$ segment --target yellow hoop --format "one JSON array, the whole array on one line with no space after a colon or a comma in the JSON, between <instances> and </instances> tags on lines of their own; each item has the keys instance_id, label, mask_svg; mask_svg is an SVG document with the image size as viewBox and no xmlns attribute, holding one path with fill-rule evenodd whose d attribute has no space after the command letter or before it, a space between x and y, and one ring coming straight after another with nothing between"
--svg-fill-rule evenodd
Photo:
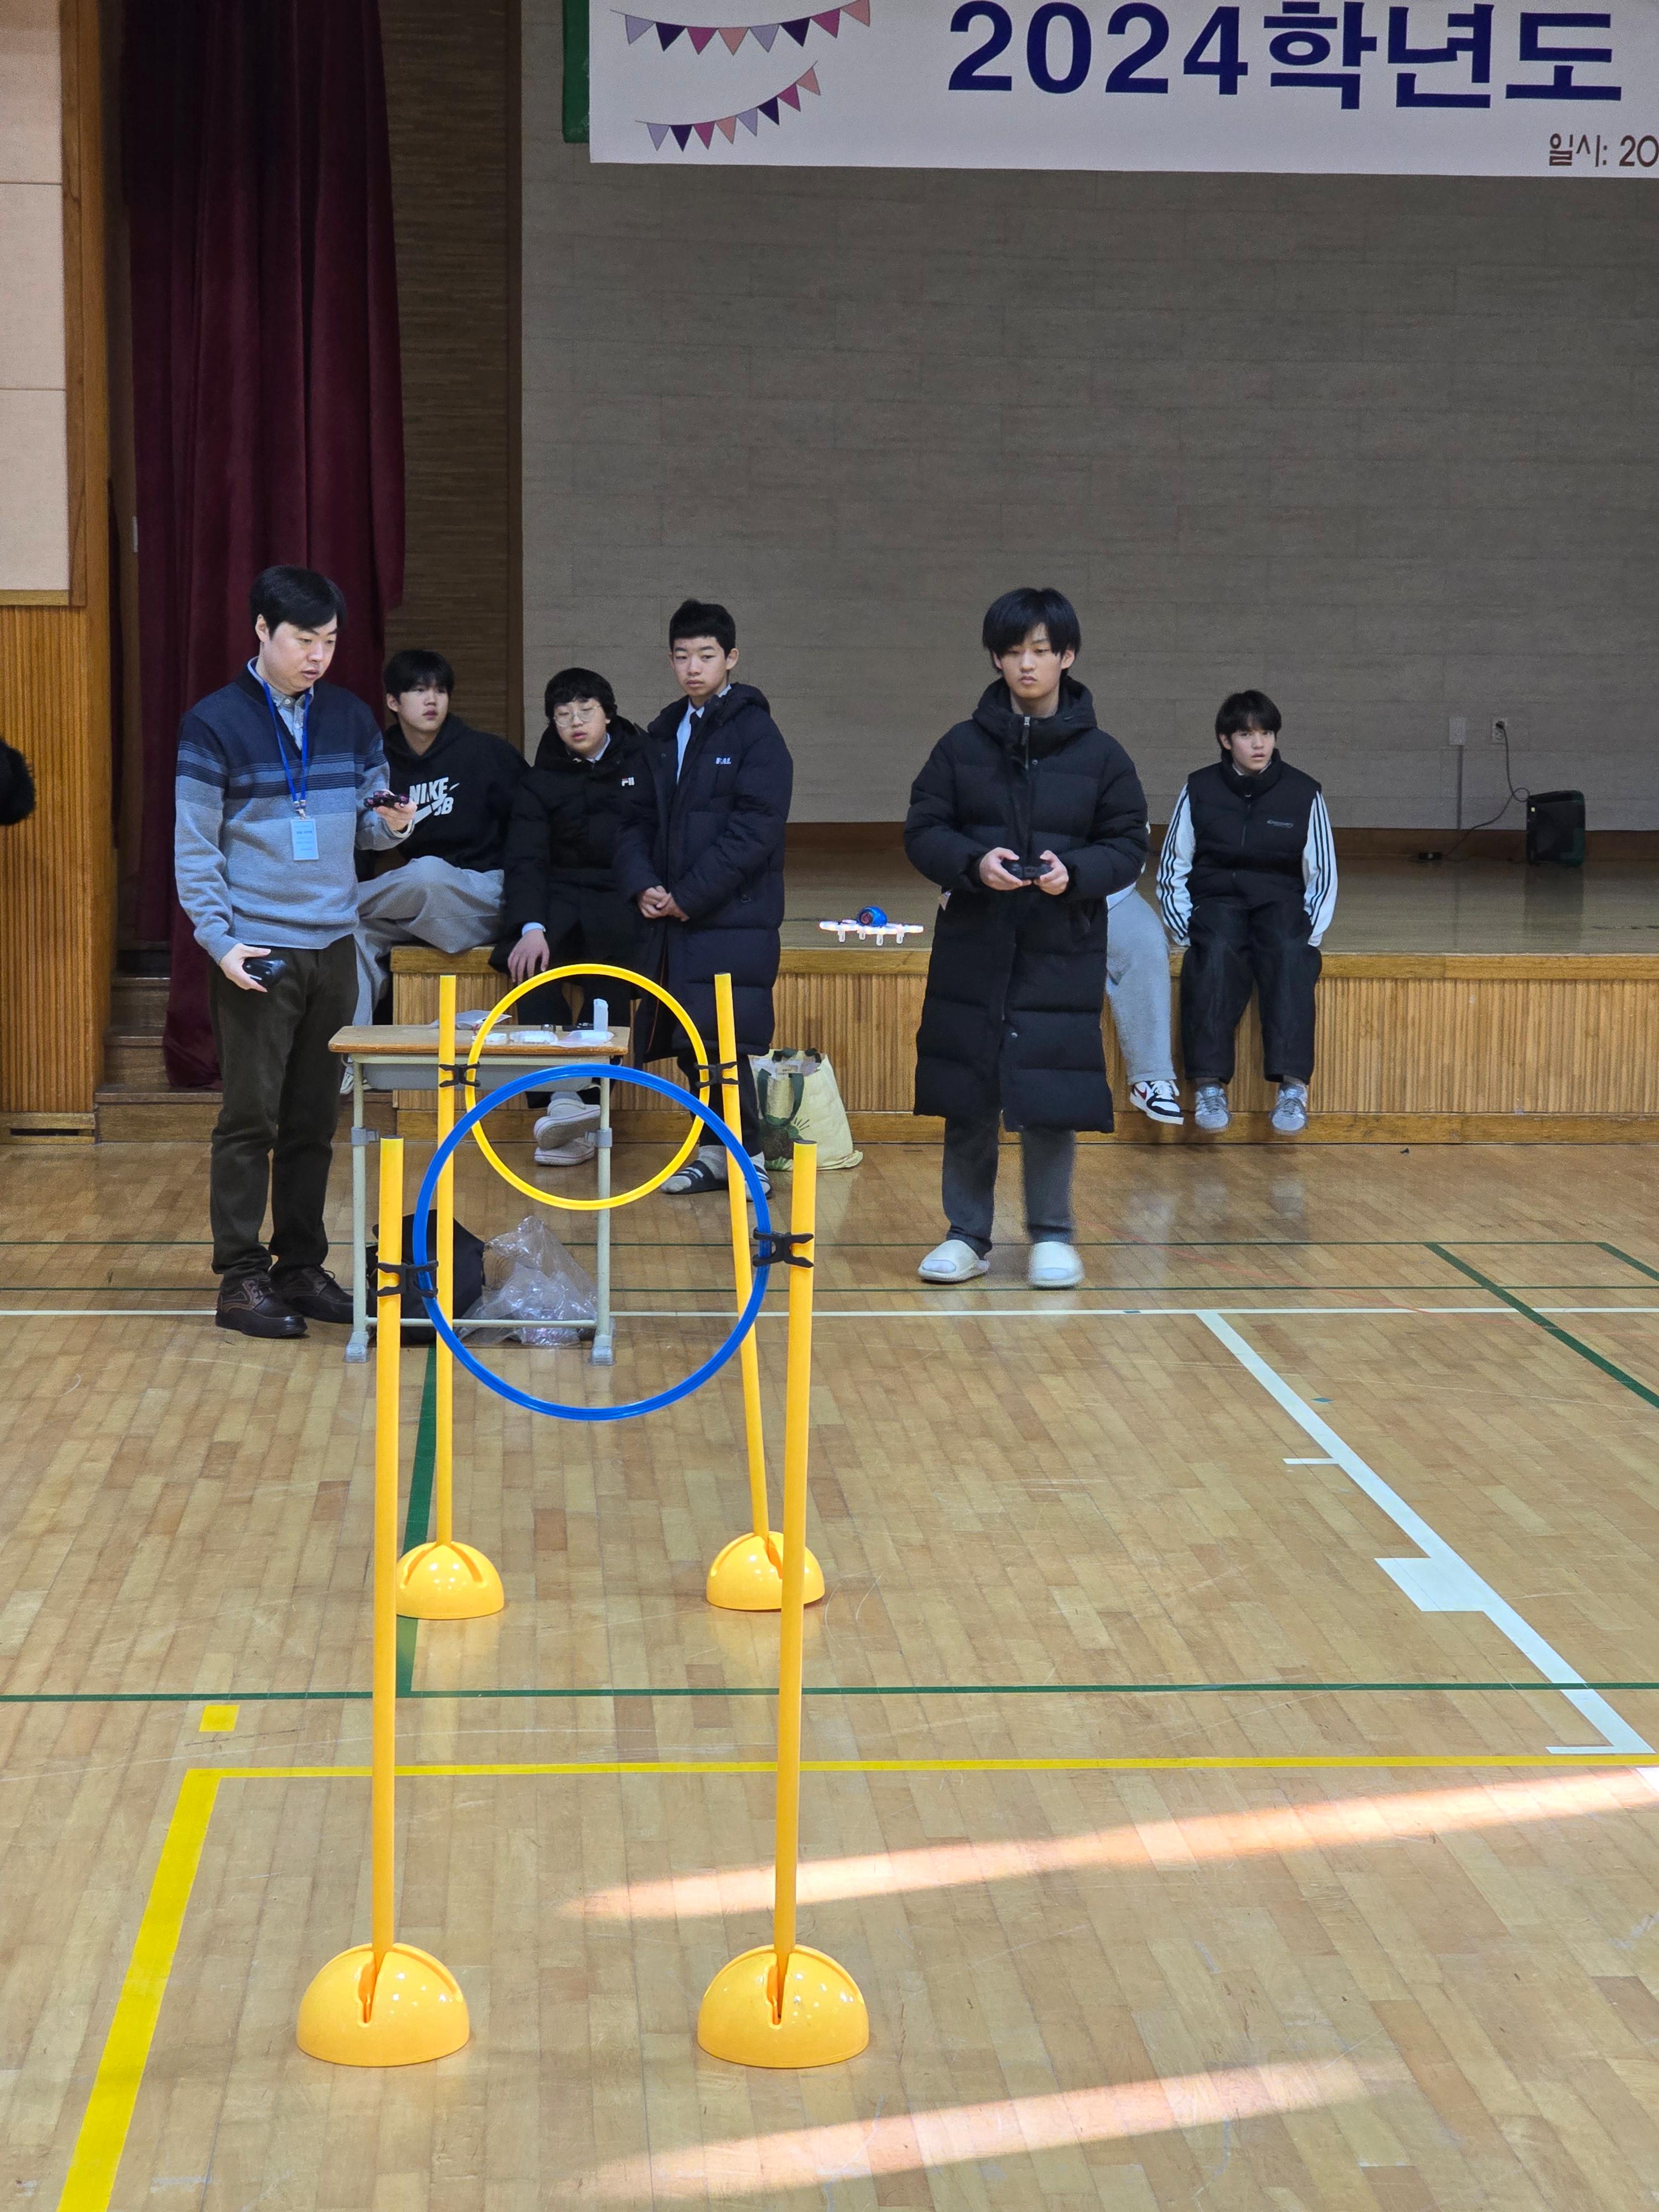
<instances>
[{"instance_id":1,"label":"yellow hoop","mask_svg":"<svg viewBox=\"0 0 1659 2212\"><path fill-rule=\"evenodd\" d=\"M497 1003L478 1030L467 1060L465 1079L468 1107L477 1100L475 1076L483 1047L495 1023L516 1001L528 993L565 979L580 976L605 976L625 981L656 998L682 1024L699 1067L697 1096L706 1104L709 1098L706 1048L696 1026L684 1007L660 986L631 970L586 962L536 975L516 985ZM567 1210L599 1212L619 1208L645 1197L660 1188L687 1160L696 1145L703 1126L695 1115L681 1149L659 1173L630 1192L600 1200L564 1197L530 1183L502 1162L486 1134L482 1121L472 1133L486 1159L506 1181L534 1200Z\"/></svg>"}]
</instances>

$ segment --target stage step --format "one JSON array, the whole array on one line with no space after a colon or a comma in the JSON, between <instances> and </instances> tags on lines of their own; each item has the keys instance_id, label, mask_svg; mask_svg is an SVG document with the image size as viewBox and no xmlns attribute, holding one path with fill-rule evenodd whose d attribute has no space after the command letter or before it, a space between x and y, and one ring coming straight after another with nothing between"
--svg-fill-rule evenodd
<instances>
[{"instance_id":1,"label":"stage step","mask_svg":"<svg viewBox=\"0 0 1659 2212\"><path fill-rule=\"evenodd\" d=\"M117 975L112 982L111 1001L111 1027L131 1031L145 1030L160 1034L164 1022L168 991L168 978Z\"/></svg>"},{"instance_id":2,"label":"stage step","mask_svg":"<svg viewBox=\"0 0 1659 2212\"><path fill-rule=\"evenodd\" d=\"M161 1029L134 1029L113 1024L104 1032L104 1086L106 1090L155 1091L165 1088L167 1081Z\"/></svg>"}]
</instances>

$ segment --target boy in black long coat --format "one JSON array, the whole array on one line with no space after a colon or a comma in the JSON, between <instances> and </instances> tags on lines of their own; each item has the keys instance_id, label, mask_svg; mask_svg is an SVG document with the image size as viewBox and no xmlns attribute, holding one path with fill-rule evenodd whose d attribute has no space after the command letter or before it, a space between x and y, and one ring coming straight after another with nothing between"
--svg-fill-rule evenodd
<instances>
[{"instance_id":1,"label":"boy in black long coat","mask_svg":"<svg viewBox=\"0 0 1659 2212\"><path fill-rule=\"evenodd\" d=\"M1137 880L1149 848L1146 800L1133 763L1117 742L1097 726L1091 695L1068 675L1081 641L1073 605L1056 590L1025 588L1007 593L988 611L981 635L997 675L971 717L942 738L914 785L904 834L911 863L943 889L918 1041L915 1113L945 1117L942 1192L949 1233L918 1270L928 1283L958 1284L986 1272L991 1247L1000 1120L1021 1134L1031 1285L1068 1288L1083 1279L1073 1238L1071 1191L1076 1131L1113 1127L1100 1023L1106 981L1107 896Z\"/></svg>"},{"instance_id":2,"label":"boy in black long coat","mask_svg":"<svg viewBox=\"0 0 1659 2212\"><path fill-rule=\"evenodd\" d=\"M718 1057L714 977L724 971L733 980L742 1143L757 1163L762 1153L759 1113L750 1055L767 1051L773 1036L773 999L783 916L785 837L793 787L792 759L761 691L732 679L738 659L734 620L720 605L688 599L670 620L670 657L684 697L661 712L645 733L649 778L618 843L614 882L663 939L656 973L698 1025L712 1064ZM708 1192L724 1187L728 1166L724 1147L710 1145L663 1187L670 1193ZM677 1024L664 1017L654 1021L642 1057L678 1056L682 1070L695 1080L694 1059Z\"/></svg>"},{"instance_id":3,"label":"boy in black long coat","mask_svg":"<svg viewBox=\"0 0 1659 2212\"><path fill-rule=\"evenodd\" d=\"M614 887L611 867L623 829L647 775L641 732L619 714L613 689L603 674L574 666L556 672L544 690L547 728L515 795L505 845L502 933L491 961L516 983L538 973L588 960L639 971L650 956L648 926ZM556 1088L536 1126L537 1161L544 1165L574 1165L593 1157L599 1113L592 1101ZM562 987L554 983L520 1001L520 1019L563 1023L570 1019L570 1003ZM634 994L621 981L598 977L587 986L587 997L605 1000L614 1018L626 1019Z\"/></svg>"}]
</instances>

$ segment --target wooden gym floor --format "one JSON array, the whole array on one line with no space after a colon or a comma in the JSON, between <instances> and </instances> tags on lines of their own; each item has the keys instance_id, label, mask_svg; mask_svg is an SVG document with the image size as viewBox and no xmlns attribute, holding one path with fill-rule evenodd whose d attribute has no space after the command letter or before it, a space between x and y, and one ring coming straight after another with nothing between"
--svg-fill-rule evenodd
<instances>
[{"instance_id":1,"label":"wooden gym floor","mask_svg":"<svg viewBox=\"0 0 1659 2212\"><path fill-rule=\"evenodd\" d=\"M702 1572L744 1511L735 1379L648 1423L576 1431L459 1388L460 1529L504 1568L510 1610L494 1623L404 1632L400 1930L460 1975L475 2039L439 2067L380 2075L330 2071L295 2048L296 2003L315 1966L366 1929L370 1381L331 1330L264 1347L212 1328L199 1147L0 1155L0 2181L18 2204L520 2212L550 2205L1170 2208L1227 2212L1637 2207L1659 2192L1659 1159L1646 1149L1087 1151L1078 1188L1088 1288L1054 1300L1024 1290L1017 1237L968 1291L922 1292L912 1270L936 1235L936 1152L882 1147L823 1188L811 1531L831 1594L809 1619L802 1932L853 1970L870 2002L872 2045L852 2066L811 2075L749 2075L702 2057L691 2033L699 1995L720 1962L767 1933L775 1626L707 1609ZM652 1201L619 1221L620 1353L610 1379L568 1352L495 1355L533 1388L638 1395L692 1364L726 1309L724 1201ZM423 1526L431 1469L417 1436L425 1358L407 1362L408 1523ZM469 1164L459 1212L489 1234L521 1206ZM782 1329L761 1337L775 1434Z\"/></svg>"}]
</instances>

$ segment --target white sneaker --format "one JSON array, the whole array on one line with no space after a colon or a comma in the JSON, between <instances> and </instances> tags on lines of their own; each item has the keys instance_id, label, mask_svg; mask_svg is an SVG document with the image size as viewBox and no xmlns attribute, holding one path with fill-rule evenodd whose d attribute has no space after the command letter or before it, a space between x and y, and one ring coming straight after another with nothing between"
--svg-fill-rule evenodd
<instances>
[{"instance_id":1,"label":"white sneaker","mask_svg":"<svg viewBox=\"0 0 1659 2212\"><path fill-rule=\"evenodd\" d=\"M597 1134L590 1132L578 1134L568 1143L538 1146L533 1155L538 1165L565 1167L582 1164L594 1158L598 1149Z\"/></svg>"},{"instance_id":2,"label":"white sneaker","mask_svg":"<svg viewBox=\"0 0 1659 2212\"><path fill-rule=\"evenodd\" d=\"M1028 1267L1028 1284L1036 1289L1063 1289L1075 1287L1084 1280L1084 1268L1079 1255L1070 1243L1057 1240L1043 1240L1032 1244Z\"/></svg>"},{"instance_id":3,"label":"white sneaker","mask_svg":"<svg viewBox=\"0 0 1659 2212\"><path fill-rule=\"evenodd\" d=\"M1177 1090L1173 1083L1166 1080L1135 1082L1130 1085L1130 1102L1150 1120L1166 1126L1184 1126L1184 1117Z\"/></svg>"},{"instance_id":4,"label":"white sneaker","mask_svg":"<svg viewBox=\"0 0 1659 2212\"><path fill-rule=\"evenodd\" d=\"M1223 1132L1230 1127L1231 1118L1224 1089L1221 1085L1198 1085L1194 1098L1194 1122L1201 1132L1214 1133Z\"/></svg>"},{"instance_id":5,"label":"white sneaker","mask_svg":"<svg viewBox=\"0 0 1659 2212\"><path fill-rule=\"evenodd\" d=\"M598 1129L601 1112L598 1103L590 1103L575 1096L556 1095L550 1098L545 1113L535 1122L534 1135L538 1146L563 1146L581 1133Z\"/></svg>"},{"instance_id":6,"label":"white sneaker","mask_svg":"<svg viewBox=\"0 0 1659 2212\"><path fill-rule=\"evenodd\" d=\"M969 1243L959 1238L948 1238L928 1254L919 1266L918 1274L924 1282L943 1285L962 1284L988 1272L988 1260L979 1255Z\"/></svg>"},{"instance_id":7,"label":"white sneaker","mask_svg":"<svg viewBox=\"0 0 1659 2212\"><path fill-rule=\"evenodd\" d=\"M1280 1133L1298 1133L1306 1129L1308 1121L1307 1087L1301 1083L1281 1083L1279 1089L1278 1100L1271 1118L1272 1127Z\"/></svg>"}]
</instances>

